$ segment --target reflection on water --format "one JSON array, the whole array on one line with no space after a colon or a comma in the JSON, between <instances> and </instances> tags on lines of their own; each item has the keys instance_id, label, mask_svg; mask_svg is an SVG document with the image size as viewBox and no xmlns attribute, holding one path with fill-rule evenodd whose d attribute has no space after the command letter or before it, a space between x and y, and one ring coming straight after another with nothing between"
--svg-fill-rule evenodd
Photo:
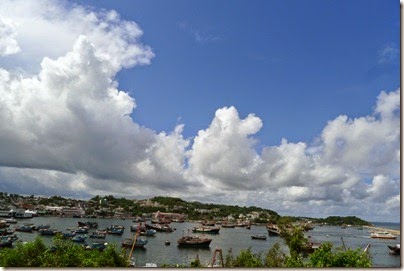
<instances>
[{"instance_id":1,"label":"reflection on water","mask_svg":"<svg viewBox=\"0 0 404 271\"><path fill-rule=\"evenodd\" d=\"M146 263L155 263L159 266L166 264L184 264L189 266L191 261L198 257L202 264L206 265L212 260L213 253L216 248L222 249L224 258L229 253L229 248L235 256L242 250L251 248L252 252L265 254L277 241L280 244L283 251L287 253L288 249L279 237L269 237L264 241L251 239L251 235L260 234L268 235L265 226L252 226L250 230L243 228L220 228L220 234L206 235L213 239L209 248L177 248L177 240L182 236L188 234L188 230L199 224L186 222L184 223L172 223L171 226L177 229L171 233L162 233L158 232L154 237L147 237L148 242L144 249L135 249L132 256L138 266L142 266ZM344 229L335 226L324 226L322 227L316 227L307 233L313 241L322 242L330 241L334 243L334 246L342 246L344 241L347 248L357 249L358 248L364 248L369 242L373 266L378 267L399 267L401 258L397 256L390 255L387 245L394 245L400 242L400 236L395 240L372 239L367 229L361 230L355 227L348 227ZM133 232L130 232L130 226L134 224L131 220L95 219L62 218L54 217L36 217L28 220L20 220L17 225L25 223L32 223L36 225L48 224L53 228L66 232L70 229L78 227L78 221L96 221L99 225L98 229L102 229L114 224L119 224L125 226L125 230L123 236L107 235L105 239L92 239L88 238L87 242L97 242L101 241L115 244L119 247L122 239L133 237ZM17 234L22 241L33 241L38 233L26 233L18 232ZM47 244L51 244L52 240L52 236L42 236ZM170 245L165 244L166 240L170 241ZM128 256L131 249L127 249Z\"/></svg>"}]
</instances>

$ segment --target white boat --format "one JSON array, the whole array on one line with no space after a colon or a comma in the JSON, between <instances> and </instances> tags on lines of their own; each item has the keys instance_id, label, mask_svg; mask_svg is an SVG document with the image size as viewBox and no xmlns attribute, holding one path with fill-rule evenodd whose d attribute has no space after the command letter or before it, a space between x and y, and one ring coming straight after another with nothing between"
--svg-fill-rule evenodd
<instances>
[{"instance_id":1,"label":"white boat","mask_svg":"<svg viewBox=\"0 0 404 271\"><path fill-rule=\"evenodd\" d=\"M4 219L6 222L7 223L13 224L17 223L17 220L14 218L8 218Z\"/></svg>"},{"instance_id":2,"label":"white boat","mask_svg":"<svg viewBox=\"0 0 404 271\"><path fill-rule=\"evenodd\" d=\"M384 232L372 232L370 235L371 238L389 239L396 239L397 237L386 231L382 231Z\"/></svg>"}]
</instances>

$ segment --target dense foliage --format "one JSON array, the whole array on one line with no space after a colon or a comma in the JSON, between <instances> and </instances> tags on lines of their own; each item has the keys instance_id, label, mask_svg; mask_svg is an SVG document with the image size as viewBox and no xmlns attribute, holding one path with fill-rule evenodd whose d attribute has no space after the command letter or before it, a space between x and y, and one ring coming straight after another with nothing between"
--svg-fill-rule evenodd
<instances>
[{"instance_id":1,"label":"dense foliage","mask_svg":"<svg viewBox=\"0 0 404 271\"><path fill-rule=\"evenodd\" d=\"M5 248L0 250L0 266L5 267L127 267L129 264L124 253L119 251L112 245L108 245L103 251L95 250L87 250L69 240L64 240L55 236L53 243L53 246L49 248L43 242L39 236L32 242L24 243L20 242L13 248Z\"/></svg>"},{"instance_id":2,"label":"dense foliage","mask_svg":"<svg viewBox=\"0 0 404 271\"><path fill-rule=\"evenodd\" d=\"M310 257L309 262L307 265L309 267L371 267L371 263L368 253L363 252L359 249L353 250L349 249L345 251L340 249L333 253L332 250L332 243L328 243L321 244L321 247L314 252Z\"/></svg>"},{"instance_id":3,"label":"dense foliage","mask_svg":"<svg viewBox=\"0 0 404 271\"><path fill-rule=\"evenodd\" d=\"M275 243L273 247L269 249L263 259L261 254L254 254L250 248L243 250L235 257L230 249L225 258L225 267L275 267L279 268L284 267L302 268L321 267L363 267L361 268L371 267L371 260L369 254L358 249L354 250L350 249L344 250L341 248L337 248L332 252L332 243L327 242L323 244L311 254L307 252L307 240L304 236L302 227L295 227L284 224L280 225L281 231L281 237L289 249L289 255L286 255L281 249L279 244Z\"/></svg>"}]
</instances>

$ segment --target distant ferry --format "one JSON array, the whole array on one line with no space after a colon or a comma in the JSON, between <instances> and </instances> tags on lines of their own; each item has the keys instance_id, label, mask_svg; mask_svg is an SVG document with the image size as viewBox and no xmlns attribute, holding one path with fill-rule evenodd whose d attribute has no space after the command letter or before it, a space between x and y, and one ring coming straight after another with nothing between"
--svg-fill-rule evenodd
<instances>
[{"instance_id":1,"label":"distant ferry","mask_svg":"<svg viewBox=\"0 0 404 271\"><path fill-rule=\"evenodd\" d=\"M397 237L386 231L382 232L372 232L370 236L371 236L371 238L389 239L396 239Z\"/></svg>"}]
</instances>

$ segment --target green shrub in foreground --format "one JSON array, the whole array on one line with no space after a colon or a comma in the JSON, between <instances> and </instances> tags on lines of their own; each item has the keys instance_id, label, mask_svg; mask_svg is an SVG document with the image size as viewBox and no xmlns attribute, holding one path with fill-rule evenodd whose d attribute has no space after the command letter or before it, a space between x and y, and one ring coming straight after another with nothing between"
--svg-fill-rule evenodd
<instances>
[{"instance_id":1,"label":"green shrub in foreground","mask_svg":"<svg viewBox=\"0 0 404 271\"><path fill-rule=\"evenodd\" d=\"M59 237L55 237L53 240L53 247L50 248L46 247L39 235L33 242L22 243L22 242L17 243L14 248L5 248L0 250L0 266L5 267L127 267L129 264L123 251L118 252L115 246L109 244L102 252L97 250L87 250L69 240L64 240Z\"/></svg>"}]
</instances>

